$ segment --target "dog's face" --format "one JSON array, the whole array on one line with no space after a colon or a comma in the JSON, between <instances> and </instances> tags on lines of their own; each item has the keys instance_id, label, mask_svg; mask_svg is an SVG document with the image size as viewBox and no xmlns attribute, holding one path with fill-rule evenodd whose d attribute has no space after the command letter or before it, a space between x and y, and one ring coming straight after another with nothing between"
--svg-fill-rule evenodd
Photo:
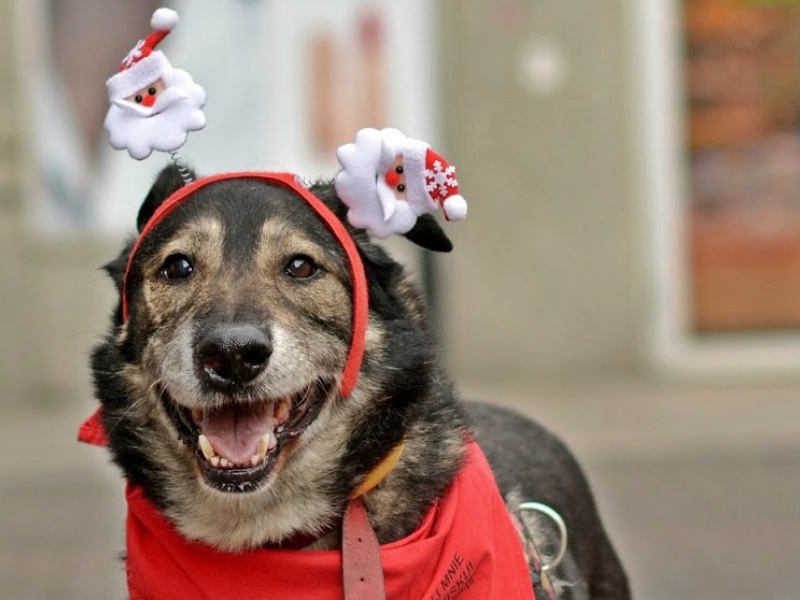
<instances>
[{"instance_id":1,"label":"dog's face","mask_svg":"<svg viewBox=\"0 0 800 600\"><path fill-rule=\"evenodd\" d=\"M147 333L131 337L132 350L148 381L156 386L164 414L188 450L205 485L227 494L260 489L300 443L300 437L335 392L349 347L351 327L349 264L332 236L296 195L285 189L243 181L213 184L199 192L183 213L167 219L151 239L146 239L135 258L129 329Z\"/></svg>"},{"instance_id":2,"label":"dog's face","mask_svg":"<svg viewBox=\"0 0 800 600\"><path fill-rule=\"evenodd\" d=\"M342 399L338 391L352 336L352 275L346 253L316 214L291 190L254 180L232 180L210 183L173 211L140 242L126 279L128 314L123 324L118 308L113 335L94 352L94 372L112 449L128 478L143 486L187 535L233 549L281 540L290 532L320 530L328 523L373 460L403 436L401 406L385 411L386 388L402 393L407 371L424 363L423 325L418 292L402 278L401 269L360 232L354 232L368 275L371 310L364 367L355 393ZM140 225L180 183L170 171L162 175L141 210ZM448 243L438 226L411 234L434 246ZM343 208L329 186L316 190L341 215ZM119 286L130 248L109 269ZM356 440L378 422L388 430L377 439ZM390 346L404 341L410 342L406 350Z\"/></svg>"}]
</instances>

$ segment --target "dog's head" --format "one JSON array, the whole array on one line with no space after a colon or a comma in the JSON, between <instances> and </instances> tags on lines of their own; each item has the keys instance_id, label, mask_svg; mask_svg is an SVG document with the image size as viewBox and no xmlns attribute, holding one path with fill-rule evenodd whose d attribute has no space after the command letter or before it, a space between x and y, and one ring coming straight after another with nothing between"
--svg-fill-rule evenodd
<instances>
[{"instance_id":1,"label":"dog's head","mask_svg":"<svg viewBox=\"0 0 800 600\"><path fill-rule=\"evenodd\" d=\"M104 407L103 420L114 456L132 482L145 486L150 496L191 536L233 548L283 539L290 531L321 529L370 467L403 437L409 411L427 383L424 371L431 362L421 296L397 264L362 232L349 228L366 274L370 311L365 343L366 351L357 387L348 398L338 392L353 337L353 267L343 247L315 211L292 190L255 179L237 178L205 184L164 217L133 245L106 267L124 297L114 314L112 333L95 351L93 362L97 390ZM164 201L184 185L175 167L164 169L140 209L138 224L141 231ZM406 237L434 250L450 250L450 243L432 217L426 215ZM330 184L317 184L310 189L343 223L346 210ZM225 514L240 520L243 532L234 535L229 518L218 532L213 524ZM272 521L258 525L251 520L270 508Z\"/></svg>"}]
</instances>

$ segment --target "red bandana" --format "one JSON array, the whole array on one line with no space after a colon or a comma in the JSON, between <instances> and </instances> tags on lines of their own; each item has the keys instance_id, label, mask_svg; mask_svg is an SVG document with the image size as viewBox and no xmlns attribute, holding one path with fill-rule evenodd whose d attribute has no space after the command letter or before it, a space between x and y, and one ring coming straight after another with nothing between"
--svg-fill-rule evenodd
<instances>
[{"instance_id":1,"label":"red bandana","mask_svg":"<svg viewBox=\"0 0 800 600\"><path fill-rule=\"evenodd\" d=\"M534 600L531 582L518 535L509 517L485 457L474 442L469 442L467 462L441 500L429 510L418 529L405 538L380 547L387 599L430 600ZM131 600L152 600L242 598L253 600L343 600L341 551L256 550L236 554L221 552L205 545L185 540L145 497L141 488L127 486L127 576Z\"/></svg>"}]
</instances>

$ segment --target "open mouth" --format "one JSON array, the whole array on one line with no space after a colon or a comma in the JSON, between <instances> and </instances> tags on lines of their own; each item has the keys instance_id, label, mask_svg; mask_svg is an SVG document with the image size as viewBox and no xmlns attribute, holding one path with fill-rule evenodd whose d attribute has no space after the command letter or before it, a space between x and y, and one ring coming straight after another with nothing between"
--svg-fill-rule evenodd
<instances>
[{"instance_id":1,"label":"open mouth","mask_svg":"<svg viewBox=\"0 0 800 600\"><path fill-rule=\"evenodd\" d=\"M165 409L177 431L180 440L194 453L200 474L208 485L222 492L239 493L256 491L262 486L275 466L284 447L299 436L316 418L330 392L330 382L314 381L295 393L284 397L252 401L233 398L220 406L204 409L190 409L174 401L165 388L160 395Z\"/></svg>"}]
</instances>

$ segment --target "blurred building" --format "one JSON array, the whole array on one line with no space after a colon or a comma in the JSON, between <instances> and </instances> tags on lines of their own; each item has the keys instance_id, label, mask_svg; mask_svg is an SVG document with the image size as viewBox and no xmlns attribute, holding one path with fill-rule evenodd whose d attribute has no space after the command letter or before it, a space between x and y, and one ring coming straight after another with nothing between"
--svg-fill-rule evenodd
<instances>
[{"instance_id":1,"label":"blurred building","mask_svg":"<svg viewBox=\"0 0 800 600\"><path fill-rule=\"evenodd\" d=\"M470 218L463 227L451 228L457 245L454 256L440 261L446 299L443 309L452 360L462 373L477 377L524 378L631 371L643 367L642 260L638 230L642 225L632 182L630 88L626 19L631 9L626 2L544 2L455 0L442 2L441 80L445 140L470 203Z\"/></svg>"},{"instance_id":2,"label":"blurred building","mask_svg":"<svg viewBox=\"0 0 800 600\"><path fill-rule=\"evenodd\" d=\"M19 281L21 275L19 266L22 256L19 246L22 237L18 229L23 185L21 153L22 130L18 117L21 99L18 93L19 68L14 43L13 5L5 2L0 8L0 282L0 312L3 316L0 320L0 380L6 389L10 389L12 398L16 398L19 381L16 374L19 361L18 342L21 330L16 321L20 312Z\"/></svg>"}]
</instances>

